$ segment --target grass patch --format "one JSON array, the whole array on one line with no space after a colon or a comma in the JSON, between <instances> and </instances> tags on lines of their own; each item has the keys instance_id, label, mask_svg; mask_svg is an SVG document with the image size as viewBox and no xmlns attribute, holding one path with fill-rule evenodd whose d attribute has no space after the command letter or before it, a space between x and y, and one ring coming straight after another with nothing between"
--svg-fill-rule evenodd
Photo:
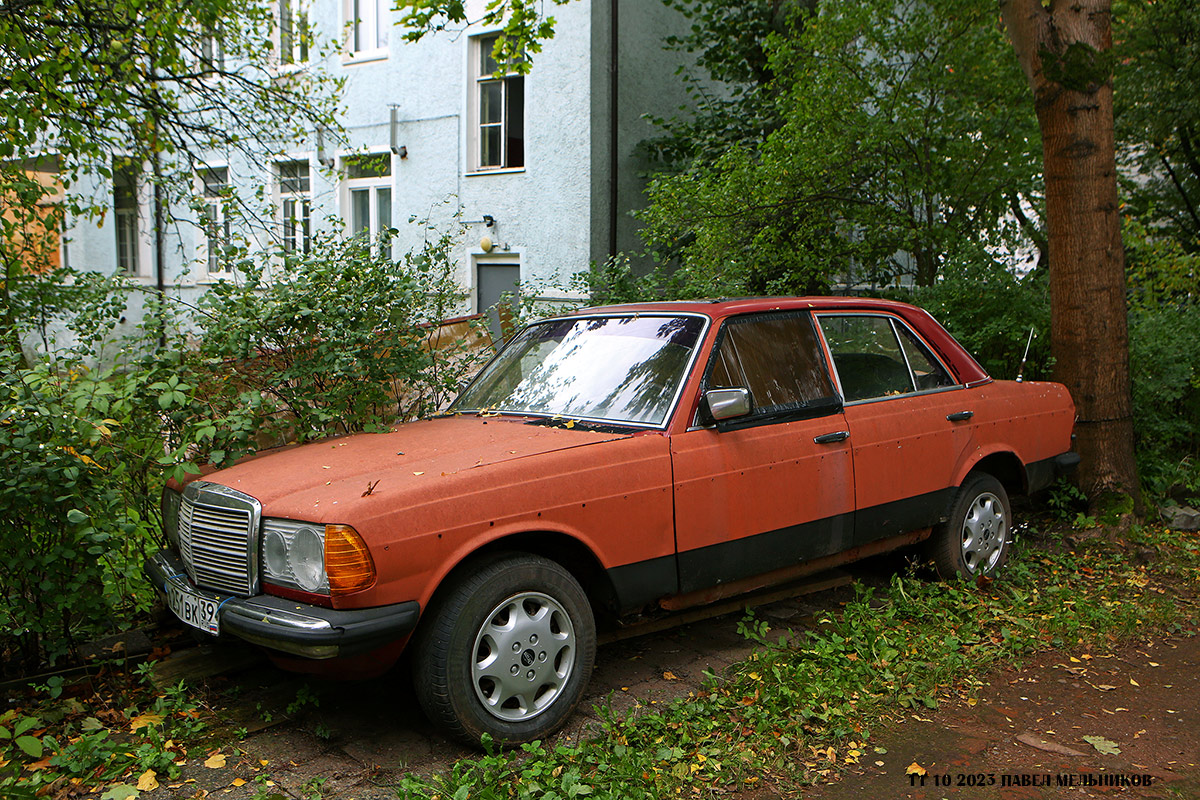
<instances>
[{"instance_id":1,"label":"grass patch","mask_svg":"<svg viewBox=\"0 0 1200 800\"><path fill-rule=\"evenodd\" d=\"M405 777L398 794L419 800L508 800L588 797L632 799L736 793L764 785L785 793L872 755L871 730L896 715L934 707L952 697L970 697L982 684L981 677L998 663L1019 663L1041 650L1102 651L1139 636L1184 630L1200 621L1200 537L1150 527L1133 533L1135 547L1159 553L1149 565L1135 564L1125 551L1099 540L1069 551L1055 538L1021 546L1002 581L940 584L911 576L896 576L885 586L858 585L850 602L819 617L811 628L795 631L771 630L766 622L748 615L740 631L759 645L753 656L710 678L704 690L676 703L639 707L624 715L602 708L600 729L587 740L536 744L459 761L447 774ZM138 788L173 779L184 762L201 760L229 730L216 726L199 693L181 686L158 692L142 679L146 667L118 669L73 685L53 679L24 693L0 719L0 796L18 798L67 796L91 791L111 800L137 797Z\"/></svg>"},{"instance_id":2,"label":"grass patch","mask_svg":"<svg viewBox=\"0 0 1200 800\"><path fill-rule=\"evenodd\" d=\"M742 632L760 645L755 653L696 695L666 706L643 707L623 716L602 711L602 728L590 739L575 743L533 743L519 750L460 761L449 774L405 778L398 791L402 797L429 800L483 800L592 797L643 798L734 792L766 784L784 790L815 781L868 755L871 728L900 712L935 707L945 698L970 694L982 683L978 677L998 663L1018 663L1044 649L1105 650L1141 634L1180 631L1197 621L1196 587L1200 584L1200 538L1148 527L1133 534L1138 546L1157 549L1159 558L1149 565L1133 564L1126 552L1099 541L1072 551L1023 547L1000 582L942 584L898 575L884 588L857 586L856 596L839 611L822 616L813 630L778 632L751 615L741 623Z\"/></svg>"}]
</instances>

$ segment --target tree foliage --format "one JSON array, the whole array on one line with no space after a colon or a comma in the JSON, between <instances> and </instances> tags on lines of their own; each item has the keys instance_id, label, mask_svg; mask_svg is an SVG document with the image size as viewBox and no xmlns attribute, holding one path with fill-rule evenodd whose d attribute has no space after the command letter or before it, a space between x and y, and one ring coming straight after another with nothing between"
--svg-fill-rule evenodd
<instances>
[{"instance_id":1,"label":"tree foliage","mask_svg":"<svg viewBox=\"0 0 1200 800\"><path fill-rule=\"evenodd\" d=\"M853 4L821 3L812 11L797 3L790 11L801 16L765 39L772 89L754 94L757 104L772 94L779 125L761 138L731 136L726 151L711 163L699 157L688 171L658 178L650 187L651 207L644 215L648 244L665 257L678 259L697 293L826 291L831 279L850 273L853 281L884 282L903 273L929 285L948 260L984 257L991 247L1011 238L1010 210L1018 206L1026 215L1038 207L1037 133L1031 110L1019 101L1023 87L994 11L969 0L902 2L870 0Z\"/></svg>"},{"instance_id":2,"label":"tree foliage","mask_svg":"<svg viewBox=\"0 0 1200 800\"><path fill-rule=\"evenodd\" d=\"M111 204L111 196L92 196L75 188L82 175L112 178L114 157L122 157L152 176L164 198L192 194L194 168L205 159L240 153L251 163L263 163L315 128L335 126L338 84L318 71L297 66L280 67L281 26L276 2L261 0L0 0L0 95L3 99L4 131L0 138L0 322L7 345L16 345L17 310L11 305L23 286L57 267L58 237L64 218L102 215ZM320 63L320 46L311 44L312 63ZM309 36L311 32L292 30L288 36Z\"/></svg>"},{"instance_id":3,"label":"tree foliage","mask_svg":"<svg viewBox=\"0 0 1200 800\"><path fill-rule=\"evenodd\" d=\"M1190 252L1200 252L1200 105L1195 101L1200 89L1200 6L1190 0L1157 0L1153 2L1114 2L1114 23L1116 63L1114 101L1119 153L1126 177L1122 187L1131 211L1174 239Z\"/></svg>"}]
</instances>

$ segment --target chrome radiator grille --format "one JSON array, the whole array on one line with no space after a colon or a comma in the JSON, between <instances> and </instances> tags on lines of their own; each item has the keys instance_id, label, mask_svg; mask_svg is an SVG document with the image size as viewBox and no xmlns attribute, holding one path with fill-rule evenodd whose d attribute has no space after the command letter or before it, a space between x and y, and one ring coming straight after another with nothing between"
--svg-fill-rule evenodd
<instances>
[{"instance_id":1,"label":"chrome radiator grille","mask_svg":"<svg viewBox=\"0 0 1200 800\"><path fill-rule=\"evenodd\" d=\"M261 506L254 498L223 486L202 481L196 481L186 486L179 513L179 541L181 553L188 575L197 586L223 592L246 596L258 591L257 545Z\"/></svg>"}]
</instances>

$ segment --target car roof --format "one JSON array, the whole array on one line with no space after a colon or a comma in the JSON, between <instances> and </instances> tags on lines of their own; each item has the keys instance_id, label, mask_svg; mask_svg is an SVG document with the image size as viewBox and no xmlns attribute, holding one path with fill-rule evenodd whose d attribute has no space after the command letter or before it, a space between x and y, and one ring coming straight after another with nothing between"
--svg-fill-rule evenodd
<instances>
[{"instance_id":1,"label":"car roof","mask_svg":"<svg viewBox=\"0 0 1200 800\"><path fill-rule=\"evenodd\" d=\"M820 313L824 311L889 313L900 317L921 334L953 369L961 383L971 384L991 379L981 365L924 309L899 301L851 296L806 296L802 297L749 297L703 300L651 302L580 308L562 316L594 316L599 314L680 313L700 314L719 322L727 317L772 311L802 310Z\"/></svg>"},{"instance_id":2,"label":"car roof","mask_svg":"<svg viewBox=\"0 0 1200 800\"><path fill-rule=\"evenodd\" d=\"M833 310L856 310L889 311L903 315L904 311L915 307L897 301L849 296L819 296L791 297L769 296L635 303L583 308L571 313L575 315L589 315L597 313L644 313L648 312L699 313L716 319L741 314L790 309Z\"/></svg>"}]
</instances>

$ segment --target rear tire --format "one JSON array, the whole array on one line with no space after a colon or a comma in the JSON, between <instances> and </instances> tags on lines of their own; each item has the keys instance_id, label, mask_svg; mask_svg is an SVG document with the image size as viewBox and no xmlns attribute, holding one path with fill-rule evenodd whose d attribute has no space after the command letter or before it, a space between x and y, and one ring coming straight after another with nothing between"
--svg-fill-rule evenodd
<instances>
[{"instance_id":1,"label":"rear tire","mask_svg":"<svg viewBox=\"0 0 1200 800\"><path fill-rule=\"evenodd\" d=\"M564 725L581 698L594 664L596 642L595 625L589 601L575 577L558 563L534 555L511 553L483 562L457 579L429 610L417 633L414 678L417 698L432 722L453 738L477 748L486 733L500 746L511 746L543 738Z\"/></svg>"},{"instance_id":2,"label":"rear tire","mask_svg":"<svg viewBox=\"0 0 1200 800\"><path fill-rule=\"evenodd\" d=\"M962 577L994 576L1007 561L1011 544L1011 507L1007 493L1002 484L992 475L980 472L969 475L955 497L948 520L935 528L930 540L929 553L940 577L947 579Z\"/></svg>"}]
</instances>

